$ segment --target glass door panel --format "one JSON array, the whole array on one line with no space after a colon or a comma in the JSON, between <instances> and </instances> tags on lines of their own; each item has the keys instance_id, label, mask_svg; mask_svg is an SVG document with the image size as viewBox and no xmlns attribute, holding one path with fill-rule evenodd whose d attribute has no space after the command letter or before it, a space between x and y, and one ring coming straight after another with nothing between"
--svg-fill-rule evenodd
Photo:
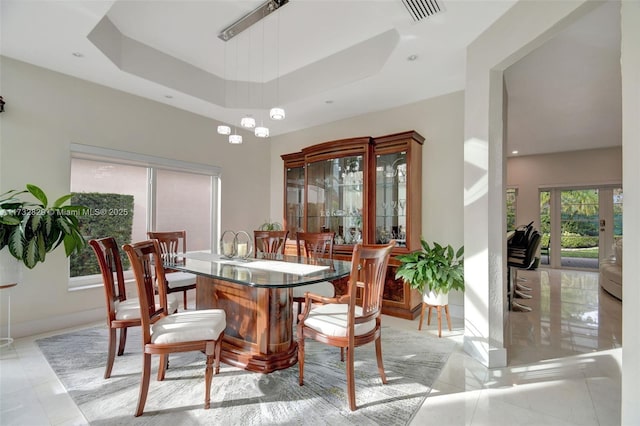
<instances>
[{"instance_id":1,"label":"glass door panel","mask_svg":"<svg viewBox=\"0 0 640 426\"><path fill-rule=\"evenodd\" d=\"M622 188L617 188L613 190L613 236L615 241L616 241L622 238L623 207L623 193Z\"/></svg>"},{"instance_id":2,"label":"glass door panel","mask_svg":"<svg viewBox=\"0 0 640 426\"><path fill-rule=\"evenodd\" d=\"M307 164L307 183L308 187L307 202L308 213L307 218L307 232L335 232L335 245L353 245L363 241L362 226L363 194L363 156L350 156L311 163Z\"/></svg>"},{"instance_id":3,"label":"glass door panel","mask_svg":"<svg viewBox=\"0 0 640 426\"><path fill-rule=\"evenodd\" d=\"M599 194L598 189L582 189L578 190L563 190L560 195L561 221L561 266L565 267L598 269L600 224L599 207Z\"/></svg>"},{"instance_id":4,"label":"glass door panel","mask_svg":"<svg viewBox=\"0 0 640 426\"><path fill-rule=\"evenodd\" d=\"M550 191L540 191L540 233L542 234L540 246L540 264L545 265L550 265L551 218L551 209L550 207L551 195Z\"/></svg>"},{"instance_id":5,"label":"glass door panel","mask_svg":"<svg viewBox=\"0 0 640 426\"><path fill-rule=\"evenodd\" d=\"M286 228L289 232L289 238L295 239L297 231L304 232L304 207L305 169L302 167L295 167L287 168L286 173L286 210L285 214L286 224Z\"/></svg>"},{"instance_id":6,"label":"glass door panel","mask_svg":"<svg viewBox=\"0 0 640 426\"><path fill-rule=\"evenodd\" d=\"M385 244L392 239L396 240L397 247L406 247L407 213L407 160L406 152L376 155L376 221L375 244Z\"/></svg>"}]
</instances>

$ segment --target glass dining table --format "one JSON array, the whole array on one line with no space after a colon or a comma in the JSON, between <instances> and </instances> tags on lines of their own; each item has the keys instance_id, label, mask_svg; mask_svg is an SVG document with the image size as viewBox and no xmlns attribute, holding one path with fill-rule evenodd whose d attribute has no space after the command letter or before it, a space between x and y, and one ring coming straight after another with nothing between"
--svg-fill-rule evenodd
<instances>
[{"instance_id":1,"label":"glass dining table","mask_svg":"<svg viewBox=\"0 0 640 426\"><path fill-rule=\"evenodd\" d=\"M227 325L223 341L221 359L225 363L252 371L267 373L292 366L297 362L297 344L294 338L293 324L294 316L292 288L324 281L334 281L342 279L350 274L351 265L349 261L288 256L265 259L257 258L241 259L235 258L231 259L207 252L193 252L184 254L172 262L165 262L166 267L196 274L196 309L216 308L225 310Z\"/></svg>"}]
</instances>

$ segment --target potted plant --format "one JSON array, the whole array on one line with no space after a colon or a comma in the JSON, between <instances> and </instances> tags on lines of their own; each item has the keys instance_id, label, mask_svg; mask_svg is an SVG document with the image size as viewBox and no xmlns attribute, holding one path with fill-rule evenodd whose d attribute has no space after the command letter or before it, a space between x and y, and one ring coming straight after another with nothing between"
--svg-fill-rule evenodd
<instances>
[{"instance_id":1,"label":"potted plant","mask_svg":"<svg viewBox=\"0 0 640 426\"><path fill-rule=\"evenodd\" d=\"M276 222L270 222L270 219L269 219L259 226L258 230L265 231L278 231L282 230L282 226L280 223Z\"/></svg>"},{"instance_id":2,"label":"potted plant","mask_svg":"<svg viewBox=\"0 0 640 426\"><path fill-rule=\"evenodd\" d=\"M445 246L434 242L432 246L421 238L422 249L403 255L395 257L401 262L396 272L396 279L400 278L412 288L418 290L423 294L424 302L430 305L436 306L448 304L448 293L452 290L464 291L464 246L460 247L457 251L450 245Z\"/></svg>"},{"instance_id":3,"label":"potted plant","mask_svg":"<svg viewBox=\"0 0 640 426\"><path fill-rule=\"evenodd\" d=\"M26 190L10 190L0 195L0 252L7 246L11 256L23 263L27 268L32 269L40 262L44 262L46 254L56 249L60 244L64 245L66 255L70 256L74 252L79 252L87 243L80 233L78 217L84 214L86 209L82 206L62 205L71 198L71 194L60 197L50 207L46 195L43 190L33 184L26 184ZM22 199L22 194L29 194L35 198L35 202Z\"/></svg>"}]
</instances>

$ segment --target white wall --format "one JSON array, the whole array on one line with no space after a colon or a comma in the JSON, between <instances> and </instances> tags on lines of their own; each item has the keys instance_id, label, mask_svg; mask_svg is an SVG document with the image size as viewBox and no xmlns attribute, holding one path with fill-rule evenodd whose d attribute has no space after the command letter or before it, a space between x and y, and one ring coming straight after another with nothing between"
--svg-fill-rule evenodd
<instances>
[{"instance_id":1,"label":"white wall","mask_svg":"<svg viewBox=\"0 0 640 426\"><path fill-rule=\"evenodd\" d=\"M284 205L283 195L284 181L284 167L280 155L299 151L303 147L333 140L362 136L379 136L411 130L415 130L426 138L423 149L422 216L422 234L427 240L443 242L458 247L463 244L462 211L462 170L459 165L462 161L463 113L463 92L450 94L392 109L351 118L280 136L272 139L271 160L271 190L272 194L271 217L282 221ZM455 313L461 315L462 294L452 294L449 301Z\"/></svg>"},{"instance_id":2,"label":"white wall","mask_svg":"<svg viewBox=\"0 0 640 426\"><path fill-rule=\"evenodd\" d=\"M638 404L638 384L640 380L640 333L637 328L640 323L640 287L639 283L640 269L640 108L640 50L637 45L640 38L640 2L623 1L621 11L621 25L622 29L621 46L622 97L623 171L624 207L623 235L625 236L624 249L625 265L623 269L624 294L623 313L623 347L622 354L623 364L621 425L640 425L640 404ZM627 287L626 283L632 283ZM632 259L630 263L627 259Z\"/></svg>"},{"instance_id":3,"label":"white wall","mask_svg":"<svg viewBox=\"0 0 640 426\"><path fill-rule=\"evenodd\" d=\"M510 157L507 161L507 185L518 189L516 216L516 224L524 224L533 221L539 228L539 189L543 187L560 187L569 188L578 186L584 187L613 184L620 185L622 181L622 147L609 148L517 157Z\"/></svg>"},{"instance_id":4,"label":"white wall","mask_svg":"<svg viewBox=\"0 0 640 426\"><path fill-rule=\"evenodd\" d=\"M52 199L69 192L70 160L69 143L79 143L222 167L221 204L221 228L250 231L260 225L269 213L269 145L248 135L243 145L233 146L216 133L216 121L125 93L2 57L0 67L2 94L7 104L0 118L0 192L16 188L24 188L27 183L39 184ZM48 255L45 263L24 272L24 280L12 293L12 333L16 337L104 318L104 296L101 288L67 292L68 262L61 249Z\"/></svg>"}]
</instances>

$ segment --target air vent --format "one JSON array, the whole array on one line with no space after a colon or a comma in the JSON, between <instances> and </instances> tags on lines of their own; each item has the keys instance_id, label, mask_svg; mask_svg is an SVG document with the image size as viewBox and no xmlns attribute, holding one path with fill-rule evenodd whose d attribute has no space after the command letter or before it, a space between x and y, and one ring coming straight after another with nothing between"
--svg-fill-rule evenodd
<instances>
[{"instance_id":1,"label":"air vent","mask_svg":"<svg viewBox=\"0 0 640 426\"><path fill-rule=\"evenodd\" d=\"M423 19L438 13L443 12L440 6L436 0L402 0L403 3L412 17L414 21L419 21Z\"/></svg>"}]
</instances>

